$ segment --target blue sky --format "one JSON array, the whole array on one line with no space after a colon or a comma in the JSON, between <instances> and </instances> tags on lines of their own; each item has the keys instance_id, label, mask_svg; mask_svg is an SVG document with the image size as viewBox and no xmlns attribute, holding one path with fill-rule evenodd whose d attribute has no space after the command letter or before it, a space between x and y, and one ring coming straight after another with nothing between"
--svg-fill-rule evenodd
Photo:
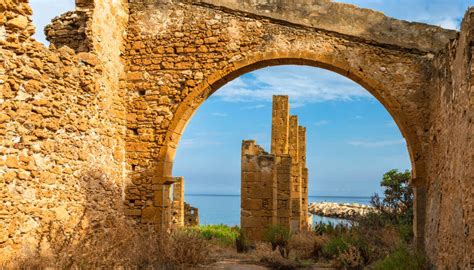
<instances>
[{"instance_id":1,"label":"blue sky","mask_svg":"<svg viewBox=\"0 0 474 270\"><path fill-rule=\"evenodd\" d=\"M241 76L220 89L204 103L191 120L181 140L175 159L174 175L186 177L186 193L225 194L238 194L240 190L240 147L242 139L256 139L259 144L269 149L271 126L271 95L276 94L286 94L290 96L291 112L298 115L301 124L307 127L307 159L310 176L309 193L313 195L367 196L380 191L379 181L384 172L392 168L405 169L411 168L405 142L394 122L384 107L365 90L350 80L329 71L310 67L279 66L258 70ZM344 2L384 12L388 16L406 20L428 23L452 29L459 29L460 22L469 5L474 5L473 0L348 0L336 2ZM38 29L35 37L46 44L42 29L53 17L74 8L74 0L53 1L49 0L30 0L34 13L33 19Z\"/></svg>"}]
</instances>

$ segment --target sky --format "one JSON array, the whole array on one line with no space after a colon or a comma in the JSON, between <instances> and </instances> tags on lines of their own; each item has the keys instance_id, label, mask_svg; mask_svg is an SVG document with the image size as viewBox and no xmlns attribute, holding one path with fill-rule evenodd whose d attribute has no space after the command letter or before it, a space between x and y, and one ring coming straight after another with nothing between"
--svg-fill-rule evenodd
<instances>
[{"instance_id":1,"label":"sky","mask_svg":"<svg viewBox=\"0 0 474 270\"><path fill-rule=\"evenodd\" d=\"M221 88L202 105L191 120L180 141L175 159L173 172L175 176L185 176L187 194L240 194L240 173L241 141L245 139L254 139L266 149L270 150L271 120L271 95L276 94L288 94L290 99L291 114L298 114L300 124L307 127L307 160L309 171L309 195L332 196L369 196L375 192L381 192L379 182L384 172L394 168L402 170L411 168L405 141L393 120L384 107L362 87L348 79L335 73L321 69L303 66L278 66L257 70L239 77ZM468 7L474 5L474 0L347 0L339 1L384 12L388 16L410 21L415 21L432 24L451 29L458 29L462 18ZM52 18L74 8L74 0L30 0L34 12L33 21L37 27L36 38L47 45L42 29Z\"/></svg>"}]
</instances>

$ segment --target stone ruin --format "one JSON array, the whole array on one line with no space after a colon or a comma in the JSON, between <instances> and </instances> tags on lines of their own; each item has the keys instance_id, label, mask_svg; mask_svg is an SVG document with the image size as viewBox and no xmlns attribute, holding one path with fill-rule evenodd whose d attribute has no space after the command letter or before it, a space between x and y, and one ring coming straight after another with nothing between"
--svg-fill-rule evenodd
<instances>
[{"instance_id":1,"label":"stone ruin","mask_svg":"<svg viewBox=\"0 0 474 270\"><path fill-rule=\"evenodd\" d=\"M243 140L242 145L241 182L241 228L250 240L262 240L265 232L271 225L279 225L285 227L294 232L308 229L312 226L308 213L308 170L306 166L306 128L298 125L298 116L289 115L289 105L288 96L273 96L272 123L271 153L268 153L253 140Z\"/></svg>"},{"instance_id":2,"label":"stone ruin","mask_svg":"<svg viewBox=\"0 0 474 270\"><path fill-rule=\"evenodd\" d=\"M164 228L176 229L185 226L195 226L199 225L199 215L198 208L192 206L188 203L185 202L184 187L184 177L174 177L169 179L166 183L162 184L158 190L162 193L160 197L162 201L163 210L166 214L161 216L163 220L156 220L155 223L160 224ZM168 220L164 217L170 218Z\"/></svg>"},{"instance_id":3,"label":"stone ruin","mask_svg":"<svg viewBox=\"0 0 474 270\"><path fill-rule=\"evenodd\" d=\"M93 234L95 226L111 216L121 216L138 224L155 222L165 226L171 225L172 211L163 195L173 174L174 156L185 128L198 108L225 83L251 71L268 66L291 64L306 65L331 70L358 83L381 102L394 119L406 141L412 165L411 185L414 190L414 235L418 248L423 249L433 267L441 269L470 269L474 264L474 179L474 7L466 11L459 32L435 26L390 18L379 12L327 0L76 0L76 9L56 18L46 30L51 46L47 47L32 38L35 28L31 21L32 10L27 0L0 0L0 262L29 250L38 250L42 235L47 234L51 223L59 224L69 231L81 226L84 235ZM281 222L288 222L289 213L280 212ZM282 155L282 163L292 163Z\"/></svg>"}]
</instances>

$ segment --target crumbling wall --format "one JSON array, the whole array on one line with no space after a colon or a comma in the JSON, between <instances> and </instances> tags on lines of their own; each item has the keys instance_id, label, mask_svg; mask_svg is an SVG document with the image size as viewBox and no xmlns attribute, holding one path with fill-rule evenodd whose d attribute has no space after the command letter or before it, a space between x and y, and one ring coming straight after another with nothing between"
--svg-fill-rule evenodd
<instances>
[{"instance_id":1,"label":"crumbling wall","mask_svg":"<svg viewBox=\"0 0 474 270\"><path fill-rule=\"evenodd\" d=\"M26 0L0 0L0 201L2 206L0 212L0 258L5 259L12 255L21 255L47 246L39 246L39 240L50 234L52 224L63 227L65 233L70 234L80 231L86 235L89 227L103 224L107 216L119 216L122 211L123 177L123 160L117 157L117 152L124 151L120 136L122 128L115 114L111 112L106 97L116 96L118 83L119 70L108 69L111 62L120 64L120 58L110 58L104 51L92 50L88 52L78 53L67 47L49 49L31 37L34 31L30 18L31 10ZM104 63L104 54L108 60Z\"/></svg>"},{"instance_id":2,"label":"crumbling wall","mask_svg":"<svg viewBox=\"0 0 474 270\"><path fill-rule=\"evenodd\" d=\"M277 185L275 160L275 156L267 153L260 146L256 145L255 141L242 141L241 186L241 228L248 238L254 240L263 240L265 231L270 226L276 224L277 210Z\"/></svg>"},{"instance_id":3,"label":"crumbling wall","mask_svg":"<svg viewBox=\"0 0 474 270\"><path fill-rule=\"evenodd\" d=\"M434 63L432 89L430 98L431 110L427 143L429 147L427 168L426 191L425 214L426 222L424 240L426 252L432 264L441 269L472 269L474 265L474 120L474 10L472 7L466 14L463 20L459 37L448 44L446 50L435 56Z\"/></svg>"},{"instance_id":4,"label":"crumbling wall","mask_svg":"<svg viewBox=\"0 0 474 270\"><path fill-rule=\"evenodd\" d=\"M184 218L185 226L198 226L199 224L199 213L198 208L194 207L187 203L184 203Z\"/></svg>"}]
</instances>

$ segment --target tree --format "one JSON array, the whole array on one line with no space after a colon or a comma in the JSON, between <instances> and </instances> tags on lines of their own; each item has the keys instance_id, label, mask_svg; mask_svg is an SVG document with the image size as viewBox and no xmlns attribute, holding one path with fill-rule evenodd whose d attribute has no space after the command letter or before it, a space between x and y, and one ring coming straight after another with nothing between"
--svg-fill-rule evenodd
<instances>
[{"instance_id":1,"label":"tree","mask_svg":"<svg viewBox=\"0 0 474 270\"><path fill-rule=\"evenodd\" d=\"M384 174L381 185L384 189L384 193L383 200L378 194L374 194L371 198L371 204L381 213L384 218L387 218L394 223L403 224L411 224L413 221L413 191L409 184L411 177L410 171L400 172L396 169L393 169Z\"/></svg>"}]
</instances>

